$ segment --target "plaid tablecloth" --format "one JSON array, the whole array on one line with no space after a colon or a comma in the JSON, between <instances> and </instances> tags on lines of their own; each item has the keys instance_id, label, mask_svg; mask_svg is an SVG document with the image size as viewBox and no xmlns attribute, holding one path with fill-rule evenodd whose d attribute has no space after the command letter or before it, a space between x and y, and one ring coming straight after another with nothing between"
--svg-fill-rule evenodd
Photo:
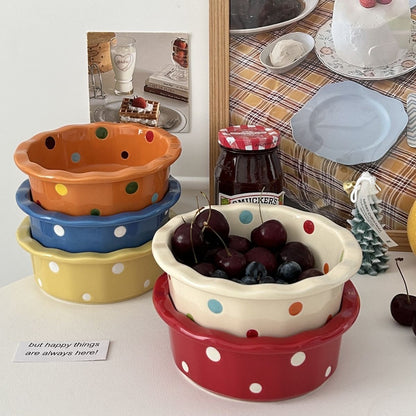
<instances>
[{"instance_id":1,"label":"plaid tablecloth","mask_svg":"<svg viewBox=\"0 0 416 416\"><path fill-rule=\"evenodd\" d=\"M271 74L260 64L259 55L264 46L278 37L290 32L299 31L315 36L319 28L332 18L333 0L320 0L316 9L309 15L300 21L272 32L248 35L231 35L230 42L230 121L232 125L245 124L256 124L273 127L280 130L282 138L279 151L285 180L285 189L287 196L306 209L323 214L339 224L346 226L346 219L350 219L353 206L343 188L343 182L357 179L363 171L368 171L375 176L381 190L377 196L381 199L380 208L384 215L383 222L387 230L406 230L407 217L411 206L416 197L416 149L409 147L406 140L406 129L383 158L375 162L350 166L330 161L307 150L294 141L290 124L291 117L323 86L329 83L351 80L330 70L319 61L314 51L298 67L284 74ZM412 92L416 92L416 70L393 79L372 81L362 80L352 80L392 98L400 99L406 108L407 95Z\"/></svg>"}]
</instances>

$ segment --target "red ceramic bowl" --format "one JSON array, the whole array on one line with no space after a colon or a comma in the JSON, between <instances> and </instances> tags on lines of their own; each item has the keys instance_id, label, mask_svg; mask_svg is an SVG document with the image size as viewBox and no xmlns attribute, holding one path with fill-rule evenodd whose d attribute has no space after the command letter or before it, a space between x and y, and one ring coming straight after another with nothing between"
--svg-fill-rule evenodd
<instances>
[{"instance_id":1,"label":"red ceramic bowl","mask_svg":"<svg viewBox=\"0 0 416 416\"><path fill-rule=\"evenodd\" d=\"M177 366L182 373L198 385L215 393L239 399L254 401L271 401L291 398L311 392L322 384L333 374L337 367L342 335L351 327L358 315L360 306L359 295L350 280L344 286L341 310L328 323L317 329L306 331L290 337L276 338L272 337L242 338L220 331L202 327L175 309L169 295L168 279L165 273L156 282L153 293L153 302L159 315L168 324L173 357Z\"/></svg>"}]
</instances>

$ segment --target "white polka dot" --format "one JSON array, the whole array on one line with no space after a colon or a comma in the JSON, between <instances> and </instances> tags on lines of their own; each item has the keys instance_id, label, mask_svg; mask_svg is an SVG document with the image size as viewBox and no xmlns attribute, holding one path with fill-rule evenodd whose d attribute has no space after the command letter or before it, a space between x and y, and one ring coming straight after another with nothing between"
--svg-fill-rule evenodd
<instances>
[{"instance_id":1,"label":"white polka dot","mask_svg":"<svg viewBox=\"0 0 416 416\"><path fill-rule=\"evenodd\" d=\"M327 368L325 373L325 377L329 377L329 375L330 375L332 371L332 367L331 366L327 366L329 367Z\"/></svg>"},{"instance_id":2,"label":"white polka dot","mask_svg":"<svg viewBox=\"0 0 416 416\"><path fill-rule=\"evenodd\" d=\"M49 264L49 266L50 270L54 273L58 273L59 271L59 265L55 262L51 261Z\"/></svg>"},{"instance_id":3,"label":"white polka dot","mask_svg":"<svg viewBox=\"0 0 416 416\"><path fill-rule=\"evenodd\" d=\"M221 357L221 355L219 351L216 348L212 347L207 347L206 352L207 357L211 360L211 361L216 362L220 361Z\"/></svg>"},{"instance_id":4,"label":"white polka dot","mask_svg":"<svg viewBox=\"0 0 416 416\"><path fill-rule=\"evenodd\" d=\"M262 385L258 383L253 383L249 386L249 390L253 393L257 394L261 392L262 390Z\"/></svg>"},{"instance_id":5,"label":"white polka dot","mask_svg":"<svg viewBox=\"0 0 416 416\"><path fill-rule=\"evenodd\" d=\"M306 354L303 352L296 352L291 358L291 365L296 367L302 365L304 362L306 358Z\"/></svg>"},{"instance_id":6,"label":"white polka dot","mask_svg":"<svg viewBox=\"0 0 416 416\"><path fill-rule=\"evenodd\" d=\"M188 364L184 361L182 361L181 365L183 370L187 373L189 372L189 368Z\"/></svg>"},{"instance_id":7,"label":"white polka dot","mask_svg":"<svg viewBox=\"0 0 416 416\"><path fill-rule=\"evenodd\" d=\"M127 231L125 226L119 226L114 229L114 233L115 237L119 238L123 237L126 233L126 231Z\"/></svg>"},{"instance_id":8,"label":"white polka dot","mask_svg":"<svg viewBox=\"0 0 416 416\"><path fill-rule=\"evenodd\" d=\"M42 282L40 278L38 279L37 280L38 284L41 288L42 286Z\"/></svg>"},{"instance_id":9,"label":"white polka dot","mask_svg":"<svg viewBox=\"0 0 416 416\"><path fill-rule=\"evenodd\" d=\"M54 225L53 229L56 235L60 237L64 236L65 232L64 228L62 226L58 225Z\"/></svg>"},{"instance_id":10,"label":"white polka dot","mask_svg":"<svg viewBox=\"0 0 416 416\"><path fill-rule=\"evenodd\" d=\"M91 295L89 293L85 293L82 295L82 299L87 302L91 300Z\"/></svg>"},{"instance_id":11,"label":"white polka dot","mask_svg":"<svg viewBox=\"0 0 416 416\"><path fill-rule=\"evenodd\" d=\"M117 263L115 264L114 264L112 268L112 272L115 274L121 274L124 270L124 264L122 263Z\"/></svg>"},{"instance_id":12,"label":"white polka dot","mask_svg":"<svg viewBox=\"0 0 416 416\"><path fill-rule=\"evenodd\" d=\"M147 288L148 288L150 284L150 280L147 279L144 283L144 287Z\"/></svg>"}]
</instances>

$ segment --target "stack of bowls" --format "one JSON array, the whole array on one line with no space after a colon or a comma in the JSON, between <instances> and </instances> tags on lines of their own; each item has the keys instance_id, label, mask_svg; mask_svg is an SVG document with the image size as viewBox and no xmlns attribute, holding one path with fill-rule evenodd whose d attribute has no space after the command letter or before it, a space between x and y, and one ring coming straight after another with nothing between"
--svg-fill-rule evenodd
<instances>
[{"instance_id":1,"label":"stack of bowls","mask_svg":"<svg viewBox=\"0 0 416 416\"><path fill-rule=\"evenodd\" d=\"M138 125L118 123L92 123L88 124L66 126L53 131L43 132L20 144L15 151L15 163L28 177L17 190L16 199L19 206L27 215L17 230L17 239L20 245L31 254L34 276L38 284L47 294L66 301L86 303L110 303L138 296L153 288L156 279L162 272L153 257L151 247L153 235L169 218L170 209L178 200L181 192L179 182L170 175L170 165L177 160L181 152L181 146L178 138L161 129Z\"/></svg>"},{"instance_id":2,"label":"stack of bowls","mask_svg":"<svg viewBox=\"0 0 416 416\"><path fill-rule=\"evenodd\" d=\"M308 246L315 259L315 264L325 275L312 277L287 285L272 283L245 285L226 279L203 276L192 268L177 261L171 251L171 238L175 230L184 220L190 222L196 216L194 211L172 219L157 231L153 239L153 252L155 259L165 273L157 280L153 293L154 306L161 317L168 325L175 363L181 372L198 385L216 393L240 399L258 401L286 399L310 392L326 381L334 372L337 366L342 334L354 323L359 311L359 297L350 279L359 269L362 257L361 250L352 234L324 217L285 206L263 205L260 212L258 205L241 203L225 206L212 206L225 216L230 226L230 233L250 238L251 230L270 219L278 219L286 229L289 241L299 241Z\"/></svg>"}]
</instances>

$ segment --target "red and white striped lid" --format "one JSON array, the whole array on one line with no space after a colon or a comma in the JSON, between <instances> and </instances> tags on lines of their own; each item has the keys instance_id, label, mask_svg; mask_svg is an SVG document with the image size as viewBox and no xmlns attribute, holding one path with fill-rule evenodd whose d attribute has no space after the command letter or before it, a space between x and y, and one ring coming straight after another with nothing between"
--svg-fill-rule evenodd
<instances>
[{"instance_id":1,"label":"red and white striped lid","mask_svg":"<svg viewBox=\"0 0 416 416\"><path fill-rule=\"evenodd\" d=\"M218 143L225 148L248 151L265 150L277 147L280 141L280 134L278 131L271 128L253 125L239 125L233 126L219 130L218 135Z\"/></svg>"}]
</instances>

